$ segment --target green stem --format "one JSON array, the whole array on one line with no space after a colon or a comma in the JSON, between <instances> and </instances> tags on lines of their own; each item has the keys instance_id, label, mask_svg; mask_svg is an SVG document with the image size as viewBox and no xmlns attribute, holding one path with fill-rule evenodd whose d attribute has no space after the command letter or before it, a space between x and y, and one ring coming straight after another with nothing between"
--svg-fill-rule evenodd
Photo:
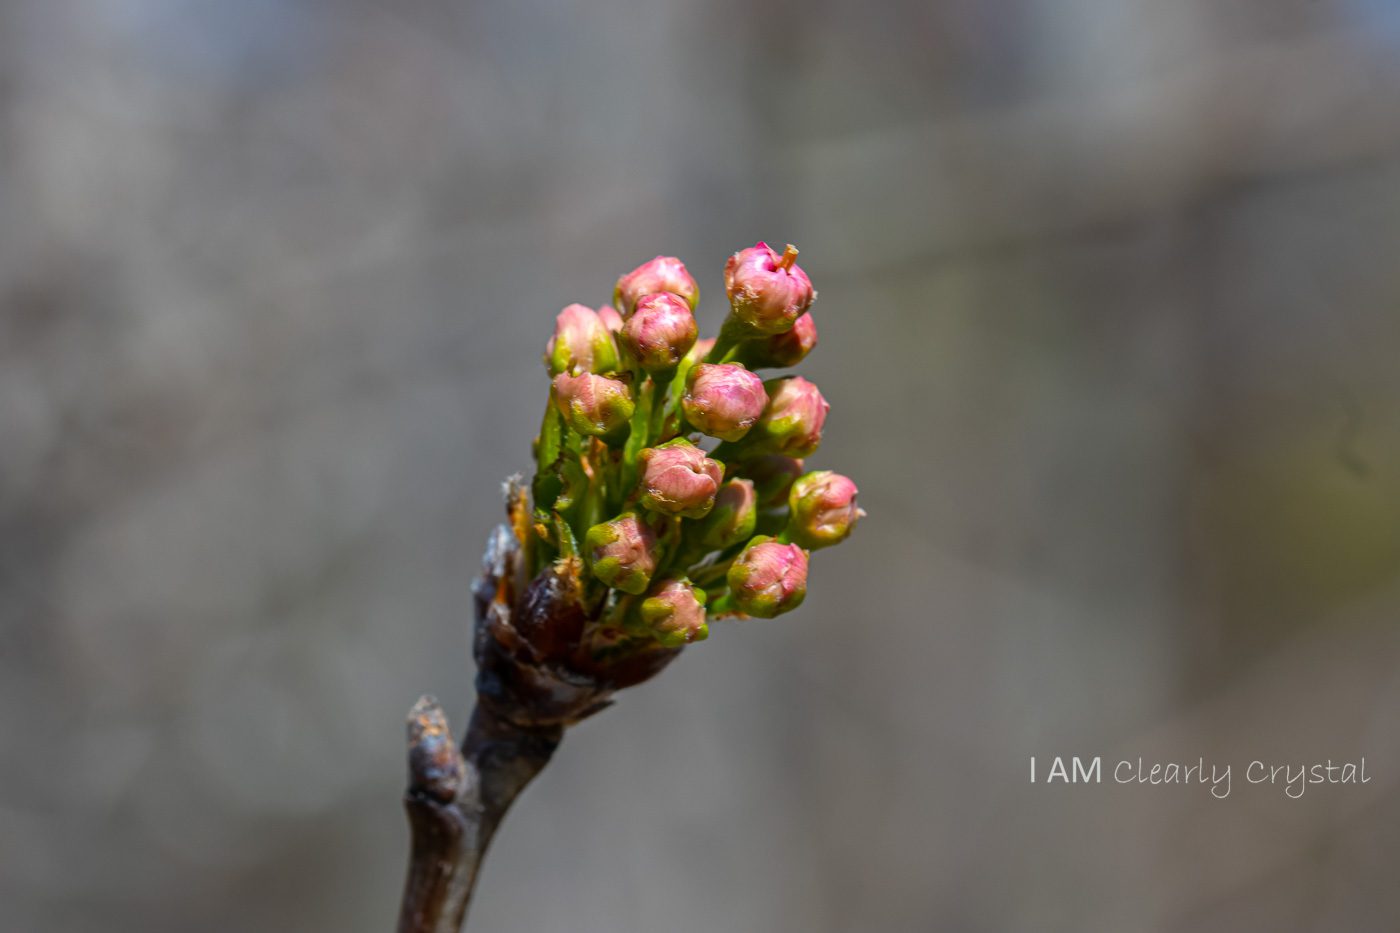
<instances>
[{"instance_id":1,"label":"green stem","mask_svg":"<svg viewBox=\"0 0 1400 933\"><path fill-rule=\"evenodd\" d=\"M600 521L603 510L606 505L607 486L605 473L606 467L606 452L603 444L595 438L585 441L580 453L580 462L587 480L587 486L579 512L580 518L576 533L580 538L594 525Z\"/></svg>"},{"instance_id":2,"label":"green stem","mask_svg":"<svg viewBox=\"0 0 1400 933\"><path fill-rule=\"evenodd\" d=\"M660 579L671 569L670 563L677 554L681 543L682 527L682 518L678 516L670 516L658 538L656 557L657 572L653 579Z\"/></svg>"},{"instance_id":3,"label":"green stem","mask_svg":"<svg viewBox=\"0 0 1400 933\"><path fill-rule=\"evenodd\" d=\"M695 585L707 588L717 582L724 580L734 558L732 557L726 560L721 560L695 574L690 578Z\"/></svg>"},{"instance_id":4,"label":"green stem","mask_svg":"<svg viewBox=\"0 0 1400 933\"><path fill-rule=\"evenodd\" d=\"M706 607L707 614L716 615L737 611L733 603L732 594L727 590L713 599L708 601Z\"/></svg>"},{"instance_id":5,"label":"green stem","mask_svg":"<svg viewBox=\"0 0 1400 933\"><path fill-rule=\"evenodd\" d=\"M618 627L624 627L631 608L638 597L630 594L623 594L616 602L609 615L609 622Z\"/></svg>"},{"instance_id":6,"label":"green stem","mask_svg":"<svg viewBox=\"0 0 1400 933\"><path fill-rule=\"evenodd\" d=\"M638 463L641 451L648 446L653 410L656 406L657 393L654 381L649 378L639 385L639 397L630 424L628 437L623 449L623 455L620 473L621 477L616 494L618 501L613 504L619 509L624 499L635 489L638 479Z\"/></svg>"},{"instance_id":7,"label":"green stem","mask_svg":"<svg viewBox=\"0 0 1400 933\"><path fill-rule=\"evenodd\" d=\"M705 362L713 364L726 362L731 358L740 343L751 336L747 328L732 317L727 318L722 326L714 344L706 358Z\"/></svg>"},{"instance_id":8,"label":"green stem","mask_svg":"<svg viewBox=\"0 0 1400 933\"><path fill-rule=\"evenodd\" d=\"M659 443L668 412L672 386L675 372L667 374L660 374L654 377L654 394L651 401L652 410L648 427L648 437L655 443Z\"/></svg>"}]
</instances>

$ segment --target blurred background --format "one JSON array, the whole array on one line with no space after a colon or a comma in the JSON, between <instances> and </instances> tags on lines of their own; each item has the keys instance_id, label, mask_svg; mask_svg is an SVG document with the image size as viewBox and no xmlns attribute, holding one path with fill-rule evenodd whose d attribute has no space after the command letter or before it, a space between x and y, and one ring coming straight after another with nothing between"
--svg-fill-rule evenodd
<instances>
[{"instance_id":1,"label":"blurred background","mask_svg":"<svg viewBox=\"0 0 1400 933\"><path fill-rule=\"evenodd\" d=\"M560 306L606 301L615 277L658 252L683 256L702 285L702 328L723 317L722 261L757 239L796 243L816 285L822 345L802 367L834 404L824 449L809 463L855 476L869 517L848 545L817 555L808 605L776 623L725 624L661 678L575 730L507 821L484 871L471 929L503 931L1394 931L1400 920L1400 189L1400 5L1387 0L964 0L868 4L670 0L647 4L327 0L3 0L0 20L0 929L20 931L389 930L405 870L403 715L421 692L437 693L461 724L471 702L468 589L507 474L525 467L547 386L539 355ZM1233 763L1236 787L1224 802L1200 787L1031 786L1029 756ZM1300 801L1241 780L1250 759L1296 764L1364 758L1371 784L1309 788Z\"/></svg>"}]
</instances>

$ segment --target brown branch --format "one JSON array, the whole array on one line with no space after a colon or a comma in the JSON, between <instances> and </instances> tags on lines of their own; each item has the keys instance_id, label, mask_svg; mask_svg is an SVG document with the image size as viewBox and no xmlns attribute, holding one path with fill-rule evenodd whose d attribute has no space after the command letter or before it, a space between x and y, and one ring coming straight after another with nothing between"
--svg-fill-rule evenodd
<instances>
[{"instance_id":1,"label":"brown branch","mask_svg":"<svg viewBox=\"0 0 1400 933\"><path fill-rule=\"evenodd\" d=\"M404 800L411 827L411 854L398 927L399 933L458 933L465 918L480 864L493 835L510 804L547 763L563 735L560 725L526 730L495 715L479 704L474 713L460 752L457 748L442 708L432 697L425 696L413 707L408 720L410 782Z\"/></svg>"},{"instance_id":2,"label":"brown branch","mask_svg":"<svg viewBox=\"0 0 1400 933\"><path fill-rule=\"evenodd\" d=\"M404 799L411 830L410 861L398 926L400 933L458 933L465 918L480 865L494 833L512 802L549 761L566 728L608 706L614 691L649 679L674 660L680 649L651 647L600 660L579 646L587 620L579 601L578 562L560 561L544 568L526 585L520 545L527 499L515 481L509 482L507 501L511 524L497 527L488 539L481 575L474 586L476 616L473 643L478 703L459 751L443 710L434 698L425 695L415 704L408 718L409 785Z\"/></svg>"}]
</instances>

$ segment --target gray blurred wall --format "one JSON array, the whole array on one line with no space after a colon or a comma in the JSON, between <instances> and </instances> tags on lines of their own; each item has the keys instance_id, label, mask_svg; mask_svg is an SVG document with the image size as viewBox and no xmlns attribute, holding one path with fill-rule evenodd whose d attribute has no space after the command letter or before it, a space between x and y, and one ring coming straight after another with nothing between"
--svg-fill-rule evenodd
<instances>
[{"instance_id":1,"label":"gray blurred wall","mask_svg":"<svg viewBox=\"0 0 1400 933\"><path fill-rule=\"evenodd\" d=\"M0 928L19 931L387 930L404 869L402 717L419 692L435 692L461 720L471 703L467 589L506 474L524 468L546 385L537 357L561 305L604 302L616 275L658 252L682 255L702 283L702 325L718 326L725 255L760 238L797 244L818 289L822 345L803 368L834 404L820 465L854 475L870 515L849 545L818 555L808 605L778 622L724 625L665 676L577 729L507 821L483 876L474 929L485 931L1389 931L1400 927L1400 629L1400 8L1387 0L952 0L935 3L451 3L438 0L8 0L0 9ZM1030 786L1027 759L1071 754L1192 761L1367 759L1370 785L1312 789L1300 800L1245 786L1220 802L1199 788Z\"/></svg>"}]
</instances>

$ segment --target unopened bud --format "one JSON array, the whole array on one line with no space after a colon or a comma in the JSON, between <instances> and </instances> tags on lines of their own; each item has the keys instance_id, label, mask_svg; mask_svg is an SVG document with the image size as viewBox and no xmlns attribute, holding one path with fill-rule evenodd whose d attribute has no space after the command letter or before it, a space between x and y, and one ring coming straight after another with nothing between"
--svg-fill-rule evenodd
<instances>
[{"instance_id":1,"label":"unopened bud","mask_svg":"<svg viewBox=\"0 0 1400 933\"><path fill-rule=\"evenodd\" d=\"M623 320L621 316L613 307L606 305L598 309L598 314L604 325L609 331L615 334L622 329Z\"/></svg>"},{"instance_id":2,"label":"unopened bud","mask_svg":"<svg viewBox=\"0 0 1400 933\"><path fill-rule=\"evenodd\" d=\"M817 344L817 332L811 312L798 317L791 329L786 332L744 342L739 349L738 359L750 368L785 368L795 366L803 360Z\"/></svg>"},{"instance_id":3,"label":"unopened bud","mask_svg":"<svg viewBox=\"0 0 1400 933\"><path fill-rule=\"evenodd\" d=\"M759 334L777 334L789 330L815 299L815 293L806 274L794 261L797 255L797 249L790 244L781 255L762 241L753 247L734 254L727 262L725 272L726 289L734 316L740 322Z\"/></svg>"},{"instance_id":4,"label":"unopened bud","mask_svg":"<svg viewBox=\"0 0 1400 933\"><path fill-rule=\"evenodd\" d=\"M837 544L847 538L857 522L865 513L856 505L857 487L848 477L831 471L817 471L803 475L793 485L789 498L790 514L788 534L795 543L812 550Z\"/></svg>"},{"instance_id":5,"label":"unopened bud","mask_svg":"<svg viewBox=\"0 0 1400 933\"><path fill-rule=\"evenodd\" d=\"M748 538L753 535L757 518L756 499L754 485L750 479L735 478L727 481L719 488L714 506L710 513L698 522L693 532L698 543L707 550L722 550Z\"/></svg>"},{"instance_id":6,"label":"unopened bud","mask_svg":"<svg viewBox=\"0 0 1400 933\"><path fill-rule=\"evenodd\" d=\"M686 579L668 579L658 584L640 604L639 614L659 642L665 647L676 647L705 639L708 635L704 605L705 593L691 586Z\"/></svg>"},{"instance_id":7,"label":"unopened bud","mask_svg":"<svg viewBox=\"0 0 1400 933\"><path fill-rule=\"evenodd\" d=\"M682 406L687 421L702 433L728 441L737 441L745 435L761 416L768 402L763 382L759 377L738 364L702 364L690 368Z\"/></svg>"},{"instance_id":8,"label":"unopened bud","mask_svg":"<svg viewBox=\"0 0 1400 933\"><path fill-rule=\"evenodd\" d=\"M743 461L741 468L743 474L754 482L758 509L764 510L786 506L790 490L794 482L803 472L803 461L779 454L769 454Z\"/></svg>"},{"instance_id":9,"label":"unopened bud","mask_svg":"<svg viewBox=\"0 0 1400 933\"><path fill-rule=\"evenodd\" d=\"M756 537L734 562L727 573L727 580L735 607L748 615L763 618L771 618L798 607L805 598L808 563L807 553L796 544L785 544L763 537Z\"/></svg>"},{"instance_id":10,"label":"unopened bud","mask_svg":"<svg viewBox=\"0 0 1400 933\"><path fill-rule=\"evenodd\" d=\"M584 371L597 373L614 371L618 368L619 360L613 338L605 323L598 313L581 304L570 304L557 315L555 331L546 348L545 362L552 375L569 372Z\"/></svg>"},{"instance_id":11,"label":"unopened bud","mask_svg":"<svg viewBox=\"0 0 1400 933\"><path fill-rule=\"evenodd\" d=\"M698 334L697 325L691 309L684 300L667 291L644 296L637 302L634 312L625 322L619 335L620 342L641 367L649 372L667 372L674 369L695 344Z\"/></svg>"},{"instance_id":12,"label":"unopened bud","mask_svg":"<svg viewBox=\"0 0 1400 933\"><path fill-rule=\"evenodd\" d=\"M555 403L569 427L581 434L599 436L608 434L626 424L631 417L635 408L630 390L624 382L591 373L574 374L562 373L555 376L553 383Z\"/></svg>"},{"instance_id":13,"label":"unopened bud","mask_svg":"<svg viewBox=\"0 0 1400 933\"><path fill-rule=\"evenodd\" d=\"M629 318L640 299L649 294L668 292L676 295L688 303L692 310L698 304L699 292L698 286L683 264L677 257L658 256L617 279L613 303L624 318Z\"/></svg>"},{"instance_id":14,"label":"unopened bud","mask_svg":"<svg viewBox=\"0 0 1400 933\"><path fill-rule=\"evenodd\" d=\"M644 592L656 567L657 536L637 514L628 512L613 520L595 525L585 535L585 552L592 574L606 584L627 593L638 594Z\"/></svg>"},{"instance_id":15,"label":"unopened bud","mask_svg":"<svg viewBox=\"0 0 1400 933\"><path fill-rule=\"evenodd\" d=\"M766 381L764 385L769 401L765 410L745 440L745 444L757 451L779 453L794 457L805 457L815 452L820 444L824 424L830 407L814 384L798 375Z\"/></svg>"},{"instance_id":16,"label":"unopened bud","mask_svg":"<svg viewBox=\"0 0 1400 933\"><path fill-rule=\"evenodd\" d=\"M644 449L640 455L642 464L641 499L643 505L656 512L690 518L701 518L711 511L723 474L723 465L707 456L704 451L682 437L655 448Z\"/></svg>"}]
</instances>

